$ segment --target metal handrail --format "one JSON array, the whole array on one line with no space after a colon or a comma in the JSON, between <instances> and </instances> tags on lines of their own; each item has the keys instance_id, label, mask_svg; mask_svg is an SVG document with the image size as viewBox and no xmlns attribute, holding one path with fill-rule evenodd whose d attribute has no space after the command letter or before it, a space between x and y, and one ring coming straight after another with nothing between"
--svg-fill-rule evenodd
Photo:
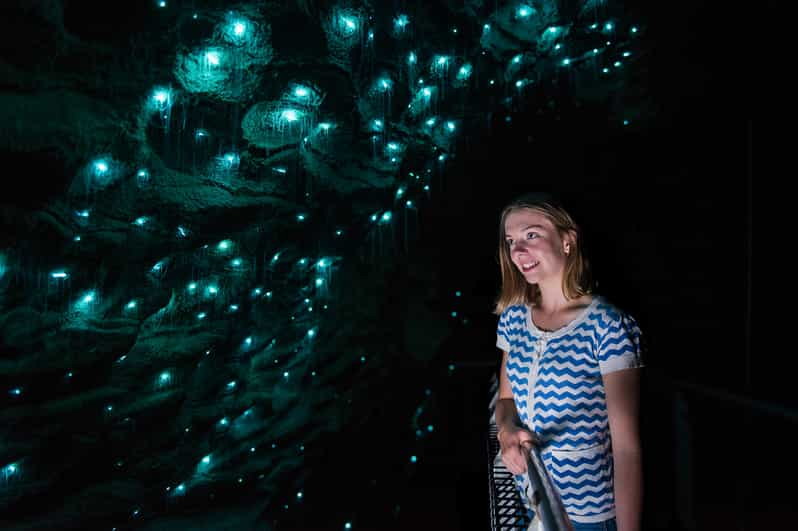
<instances>
[{"instance_id":1,"label":"metal handrail","mask_svg":"<svg viewBox=\"0 0 798 531\"><path fill-rule=\"evenodd\" d=\"M536 514L540 521L542 531L573 531L573 527L558 491L547 472L541 457L539 446L533 445L527 453L527 472L532 492L527 494Z\"/></svg>"}]
</instances>

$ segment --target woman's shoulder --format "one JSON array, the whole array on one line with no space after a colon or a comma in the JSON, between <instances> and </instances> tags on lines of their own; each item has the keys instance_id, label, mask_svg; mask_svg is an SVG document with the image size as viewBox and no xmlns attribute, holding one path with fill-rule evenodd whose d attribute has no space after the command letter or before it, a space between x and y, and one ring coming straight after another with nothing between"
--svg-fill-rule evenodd
<instances>
[{"instance_id":1,"label":"woman's shoulder","mask_svg":"<svg viewBox=\"0 0 798 531\"><path fill-rule=\"evenodd\" d=\"M527 306L523 304L515 303L507 306L501 313L499 317L501 321L505 322L511 319L517 318L521 318L525 317L528 310Z\"/></svg>"},{"instance_id":2,"label":"woman's shoulder","mask_svg":"<svg viewBox=\"0 0 798 531\"><path fill-rule=\"evenodd\" d=\"M624 310L608 298L602 295L593 294L593 313L596 319L607 326L617 325L628 320L634 320L629 313Z\"/></svg>"}]
</instances>

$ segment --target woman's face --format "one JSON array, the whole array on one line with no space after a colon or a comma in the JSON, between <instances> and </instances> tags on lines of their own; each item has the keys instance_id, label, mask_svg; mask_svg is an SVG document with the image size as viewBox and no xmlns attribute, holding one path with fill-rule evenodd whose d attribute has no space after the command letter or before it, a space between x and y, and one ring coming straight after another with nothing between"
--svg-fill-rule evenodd
<instances>
[{"instance_id":1,"label":"woman's face","mask_svg":"<svg viewBox=\"0 0 798 531\"><path fill-rule=\"evenodd\" d=\"M551 221L543 214L538 211L530 209L521 209L510 212L505 219L505 240L512 261L527 281L532 284L537 284L544 280L561 276L565 268L567 241L561 237Z\"/></svg>"}]
</instances>

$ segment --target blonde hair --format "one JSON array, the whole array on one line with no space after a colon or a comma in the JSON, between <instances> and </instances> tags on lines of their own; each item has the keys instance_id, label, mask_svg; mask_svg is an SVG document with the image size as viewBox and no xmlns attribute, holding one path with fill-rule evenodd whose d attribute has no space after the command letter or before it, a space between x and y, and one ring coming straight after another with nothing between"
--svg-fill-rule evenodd
<instances>
[{"instance_id":1,"label":"blonde hair","mask_svg":"<svg viewBox=\"0 0 798 531\"><path fill-rule=\"evenodd\" d=\"M513 201L504 208L500 217L498 258L501 274L501 288L495 303L494 313L499 315L509 306L519 304L535 304L539 302L540 292L537 285L529 284L511 260L509 247L506 243L505 224L508 215L519 210L529 209L541 213L553 224L560 237L568 236L570 243L570 251L566 256L566 261L562 289L566 298L572 299L592 293L593 289L591 269L582 248L582 231L570 215L556 199L546 194L528 194Z\"/></svg>"}]
</instances>

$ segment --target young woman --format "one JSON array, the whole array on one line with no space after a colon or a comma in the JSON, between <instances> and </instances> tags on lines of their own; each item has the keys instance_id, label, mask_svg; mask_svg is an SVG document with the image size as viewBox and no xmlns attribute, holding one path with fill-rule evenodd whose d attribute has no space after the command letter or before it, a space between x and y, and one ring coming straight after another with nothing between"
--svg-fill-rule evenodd
<instances>
[{"instance_id":1,"label":"young woman","mask_svg":"<svg viewBox=\"0 0 798 531\"><path fill-rule=\"evenodd\" d=\"M580 230L569 214L552 197L531 194L512 202L501 213L499 259L503 284L494 310L499 316L496 345L502 350L499 396L495 412L502 462L515 477L524 499L527 486L525 451L533 444L539 445L547 471L559 491L575 530L640 530L642 502L642 468L638 426L639 370L642 366L640 329L634 319L600 296L592 294L590 269L582 251Z\"/></svg>"}]
</instances>

